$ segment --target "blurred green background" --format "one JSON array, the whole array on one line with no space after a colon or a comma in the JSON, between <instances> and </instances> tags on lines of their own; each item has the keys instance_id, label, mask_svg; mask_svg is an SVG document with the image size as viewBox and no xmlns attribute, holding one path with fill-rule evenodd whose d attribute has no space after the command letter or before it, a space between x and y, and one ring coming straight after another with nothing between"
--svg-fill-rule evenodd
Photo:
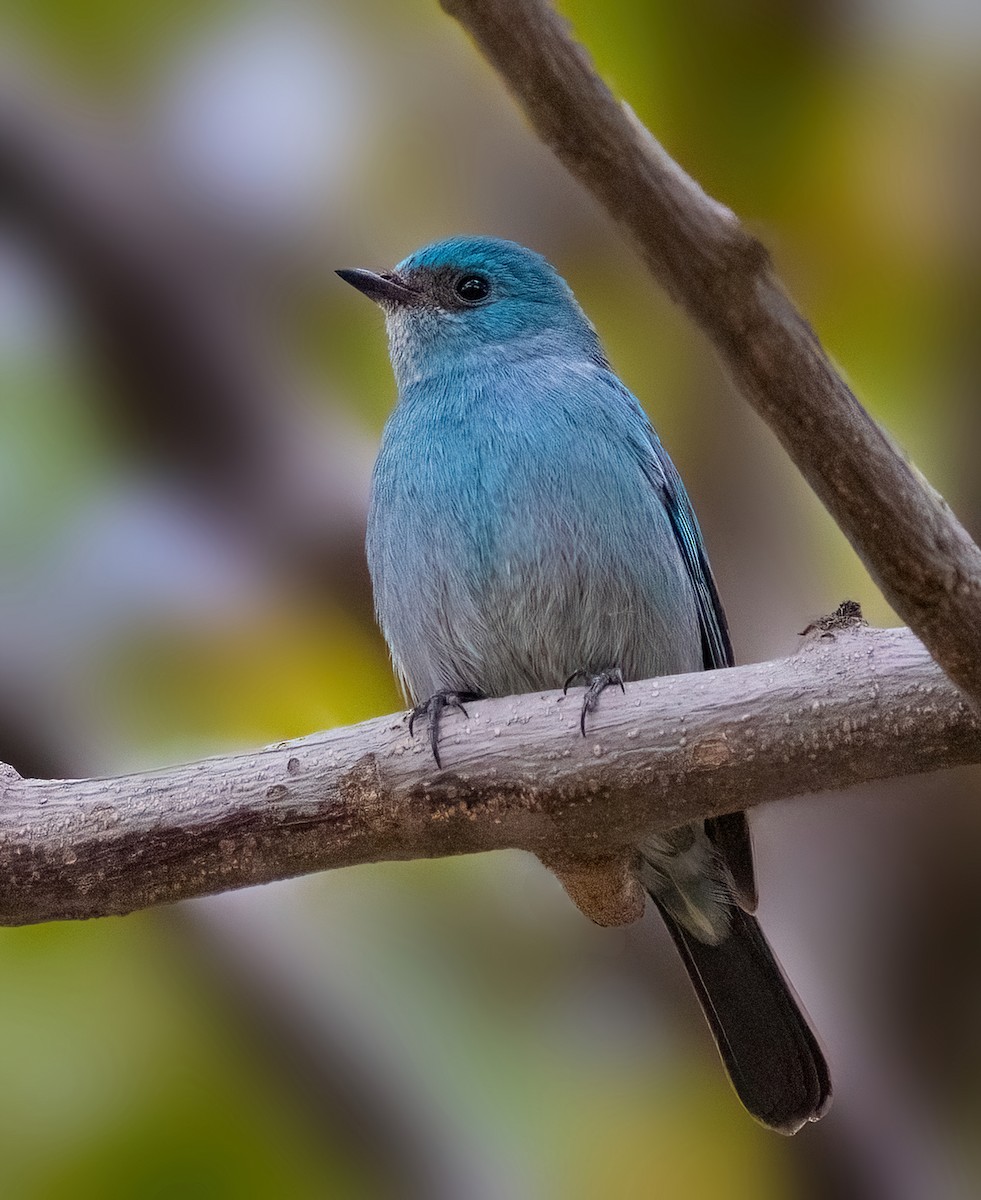
<instances>
[{"instance_id":1,"label":"blurred green background","mask_svg":"<svg viewBox=\"0 0 981 1200\"><path fill-rule=\"evenodd\" d=\"M529 243L557 264L598 326L614 364L647 406L694 496L743 662L791 652L808 621L853 596L877 624L896 621L839 534L758 420L730 392L706 345L650 283L604 217L536 142L459 29L428 0L336 0L315 4L89 0L2 0L0 25L0 758L36 775L109 773L274 741L401 706L371 614L360 545L368 471L393 393L379 315L331 274L334 266L388 266L419 244L455 232L487 232ZM6 1200L76 1197L741 1197L870 1196L897 1200L978 1195L981 1103L981 820L975 770L775 805L754 815L765 926L827 1044L838 1091L830 1116L788 1143L755 1127L730 1093L681 972L656 921L620 932L592 929L535 861L518 854L353 869L121 919L3 931L0 940L0 1192ZM787 282L860 395L980 536L981 7L960 0L567 0L562 6L609 80L688 169L767 241Z\"/></svg>"}]
</instances>

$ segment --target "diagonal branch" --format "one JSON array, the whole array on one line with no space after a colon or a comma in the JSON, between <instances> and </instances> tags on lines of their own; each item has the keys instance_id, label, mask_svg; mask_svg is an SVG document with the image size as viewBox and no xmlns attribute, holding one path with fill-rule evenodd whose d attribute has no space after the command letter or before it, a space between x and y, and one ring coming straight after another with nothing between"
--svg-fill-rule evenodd
<instances>
[{"instance_id":1,"label":"diagonal branch","mask_svg":"<svg viewBox=\"0 0 981 1200\"><path fill-rule=\"evenodd\" d=\"M0 923L13 924L124 913L138 908L351 864L522 848L554 860L566 853L606 855L635 843L643 833L781 797L981 761L981 723L910 631L861 629L816 638L792 658L726 670L628 684L626 696L605 696L585 741L578 734L579 696L545 693L474 703L468 718L447 720L443 742L444 771L436 771L423 738L412 741L399 714L246 753L111 780L27 781L0 767Z\"/></svg>"},{"instance_id":2,"label":"diagonal branch","mask_svg":"<svg viewBox=\"0 0 981 1200\"><path fill-rule=\"evenodd\" d=\"M765 248L744 230L732 212L705 194L607 87L561 17L543 0L440 0L445 11L460 21L515 95L538 134L631 236L654 276L707 334L739 390L771 428L852 544L891 605L923 641L939 664L976 701L981 702L981 552L942 500L865 411L825 354L816 336L773 274Z\"/></svg>"}]
</instances>

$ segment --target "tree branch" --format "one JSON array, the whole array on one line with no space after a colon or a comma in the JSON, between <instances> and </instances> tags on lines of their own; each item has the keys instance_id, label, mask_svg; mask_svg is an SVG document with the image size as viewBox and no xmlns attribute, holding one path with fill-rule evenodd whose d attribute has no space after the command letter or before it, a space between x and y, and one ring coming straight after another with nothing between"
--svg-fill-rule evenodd
<instances>
[{"instance_id":1,"label":"tree branch","mask_svg":"<svg viewBox=\"0 0 981 1200\"><path fill-rule=\"evenodd\" d=\"M769 425L848 538L891 605L923 641L939 664L977 702L981 702L981 552L947 506L866 412L830 362L816 336L772 272L766 250L743 229L732 212L705 194L626 107L616 100L558 14L543 0L441 0L442 7L465 27L516 97L539 136L633 238L653 275L708 335L738 389Z\"/></svg>"},{"instance_id":2,"label":"tree branch","mask_svg":"<svg viewBox=\"0 0 981 1200\"><path fill-rule=\"evenodd\" d=\"M126 913L135 909L340 866L516 848L535 851L546 858L603 856L634 844L646 832L773 799L981 761L981 723L910 631L862 629L817 636L792 658L737 668L628 684L626 696L606 695L585 740L578 736L578 694L540 693L472 704L468 717L446 721L441 773L431 761L425 737L413 742L399 713L243 754L118 778L69 781L23 780L9 768L0 770L0 924L18 924Z\"/></svg>"}]
</instances>

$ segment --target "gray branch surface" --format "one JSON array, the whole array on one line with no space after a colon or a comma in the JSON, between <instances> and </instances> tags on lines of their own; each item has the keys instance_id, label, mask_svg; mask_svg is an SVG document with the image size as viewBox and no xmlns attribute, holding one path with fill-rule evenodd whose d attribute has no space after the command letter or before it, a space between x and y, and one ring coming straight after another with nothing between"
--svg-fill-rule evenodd
<instances>
[{"instance_id":1,"label":"gray branch surface","mask_svg":"<svg viewBox=\"0 0 981 1200\"><path fill-rule=\"evenodd\" d=\"M745 230L731 211L705 194L603 82L564 21L544 0L441 0L442 7L465 27L521 105L536 132L634 240L654 277L708 335L735 385L776 434L795 463L848 538L891 605L923 641L939 664L977 702L981 702L981 552L944 502L867 413L831 363L813 331L775 278L765 248Z\"/></svg>"},{"instance_id":2,"label":"gray branch surface","mask_svg":"<svg viewBox=\"0 0 981 1200\"><path fill-rule=\"evenodd\" d=\"M541 693L470 704L468 717L448 715L441 744L445 769L437 771L424 734L410 739L403 714L397 714L250 752L116 778L66 781L22 779L9 768L0 768L0 923L9 925L114 914L325 869L375 861L426 858L508 848L531 850L550 862L615 856L646 832L780 798L981 761L981 721L910 631L858 628L815 637L791 658L719 671L638 682L604 696L584 739L577 732L581 694Z\"/></svg>"}]
</instances>

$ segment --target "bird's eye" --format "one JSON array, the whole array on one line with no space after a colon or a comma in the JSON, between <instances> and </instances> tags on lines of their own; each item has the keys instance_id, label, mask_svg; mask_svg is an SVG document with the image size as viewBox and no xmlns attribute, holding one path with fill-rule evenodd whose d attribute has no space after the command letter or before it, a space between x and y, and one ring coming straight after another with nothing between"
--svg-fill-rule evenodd
<instances>
[{"instance_id":1,"label":"bird's eye","mask_svg":"<svg viewBox=\"0 0 981 1200\"><path fill-rule=\"evenodd\" d=\"M490 286L487 279L479 275L464 275L457 280L454 287L457 296L467 304L475 304L486 298L490 290Z\"/></svg>"}]
</instances>

